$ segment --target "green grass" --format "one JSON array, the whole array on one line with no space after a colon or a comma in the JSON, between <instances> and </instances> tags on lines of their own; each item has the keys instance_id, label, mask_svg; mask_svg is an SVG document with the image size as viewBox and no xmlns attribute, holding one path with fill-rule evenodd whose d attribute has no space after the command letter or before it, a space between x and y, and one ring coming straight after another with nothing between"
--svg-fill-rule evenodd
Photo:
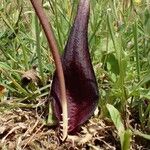
<instances>
[{"instance_id":1,"label":"green grass","mask_svg":"<svg viewBox=\"0 0 150 150\"><path fill-rule=\"evenodd\" d=\"M91 0L91 10L89 28L89 44L91 56L99 87L100 95L99 107L101 108L101 112L100 116L103 118L107 117L113 120L113 119L106 108L107 104L113 105L120 113L125 132L132 130L133 134L140 133L133 130L128 120L135 117L130 111L134 110L136 114L143 133L148 134L146 131L150 124L150 106L149 102L150 98L150 22L150 4L148 0L139 1L133 0L129 1L121 0ZM52 79L52 75L54 71L54 64L44 35L29 1L22 1L14 0L14 2L2 0L0 8L0 84L6 88L6 92L1 95L0 93L1 103L7 99L18 99L18 102L29 99L32 104L39 99L37 98L43 98L48 95L49 88L47 80ZM51 22L60 52L62 54L72 22L76 11L77 1L48 0L43 2L43 5ZM35 64L37 67L37 73L42 83L42 88L35 85L23 88L21 84L21 78L23 73L33 67ZM142 133L140 135L145 138ZM127 144L131 144L128 140Z\"/></svg>"}]
</instances>

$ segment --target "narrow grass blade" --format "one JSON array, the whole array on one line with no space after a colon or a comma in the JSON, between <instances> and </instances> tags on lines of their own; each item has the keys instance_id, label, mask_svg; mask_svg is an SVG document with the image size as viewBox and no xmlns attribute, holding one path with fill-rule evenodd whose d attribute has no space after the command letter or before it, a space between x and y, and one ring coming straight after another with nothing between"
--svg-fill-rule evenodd
<instances>
[{"instance_id":1,"label":"narrow grass blade","mask_svg":"<svg viewBox=\"0 0 150 150\"><path fill-rule=\"evenodd\" d=\"M133 135L137 135L144 138L148 140L150 140L150 135L146 134L143 133L137 130L136 129L133 133L135 134Z\"/></svg>"},{"instance_id":2,"label":"narrow grass blade","mask_svg":"<svg viewBox=\"0 0 150 150\"><path fill-rule=\"evenodd\" d=\"M38 66L40 75L42 79L42 84L44 84L45 83L44 74L43 66L42 63L43 65L42 60L42 51L40 45L40 28L37 16L36 15L34 16L35 20L35 28L36 42L36 49L38 62Z\"/></svg>"},{"instance_id":3,"label":"narrow grass blade","mask_svg":"<svg viewBox=\"0 0 150 150\"><path fill-rule=\"evenodd\" d=\"M136 64L137 76L139 82L140 80L140 64L139 55L138 42L138 30L137 32L138 28L137 22L136 21L133 27L133 32L134 42L135 52L136 56L135 54L136 60Z\"/></svg>"}]
</instances>

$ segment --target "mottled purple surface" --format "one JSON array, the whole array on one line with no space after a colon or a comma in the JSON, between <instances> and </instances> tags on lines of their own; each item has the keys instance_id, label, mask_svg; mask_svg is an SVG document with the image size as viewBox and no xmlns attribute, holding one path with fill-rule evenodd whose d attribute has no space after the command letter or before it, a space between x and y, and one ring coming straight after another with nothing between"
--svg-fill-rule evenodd
<instances>
[{"instance_id":1,"label":"mottled purple surface","mask_svg":"<svg viewBox=\"0 0 150 150\"><path fill-rule=\"evenodd\" d=\"M88 31L89 9L89 0L80 0L80 3L78 7L78 10L76 18L70 33L68 41L66 46L65 49L64 55L62 57L62 61L65 79L67 96L68 105L69 127L69 133L75 133L80 125L82 124L89 119L93 113L98 103L98 89L92 65L88 48L87 29ZM52 98L53 96L52 106L56 117L60 122L62 119L61 115L62 113L61 105L60 92L58 79L55 73L54 78L52 84L51 93Z\"/></svg>"}]
</instances>

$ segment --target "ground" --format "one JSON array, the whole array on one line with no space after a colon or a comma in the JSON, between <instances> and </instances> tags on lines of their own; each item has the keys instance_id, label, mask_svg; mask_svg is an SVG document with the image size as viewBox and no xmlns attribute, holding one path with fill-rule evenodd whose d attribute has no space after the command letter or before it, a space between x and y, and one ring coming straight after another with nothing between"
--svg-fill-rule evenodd
<instances>
[{"instance_id":1,"label":"ground","mask_svg":"<svg viewBox=\"0 0 150 150\"><path fill-rule=\"evenodd\" d=\"M7 110L0 114L0 149L17 150L57 150L76 150L80 149L85 150L120 150L120 144L119 139L117 135L117 132L112 122L107 119L103 119L96 116L93 117L81 127L81 131L76 135L68 137L66 141L62 143L59 139L59 135L57 133L57 129L51 129L53 128L48 126L44 125L44 119L37 113L36 109L24 109L16 108L18 109ZM149 149L146 141L142 139L142 140L138 137L133 137L131 150L144 150ZM145 145L141 144L145 143Z\"/></svg>"}]
</instances>

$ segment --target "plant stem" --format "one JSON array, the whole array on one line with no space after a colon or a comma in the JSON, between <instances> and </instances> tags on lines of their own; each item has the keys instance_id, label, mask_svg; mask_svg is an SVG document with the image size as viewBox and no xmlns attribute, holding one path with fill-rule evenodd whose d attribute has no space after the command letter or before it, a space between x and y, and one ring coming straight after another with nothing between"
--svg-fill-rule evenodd
<instances>
[{"instance_id":1,"label":"plant stem","mask_svg":"<svg viewBox=\"0 0 150 150\"><path fill-rule=\"evenodd\" d=\"M66 94L65 81L63 71L62 65L60 57L57 46L52 30L51 25L50 25L42 7L42 6L39 1L40 0L30 0L32 4L39 19L45 33L46 37L48 41L49 46L51 50L51 52L53 56L56 68L56 70L60 85L60 92L62 103L62 110L63 114L62 118L63 122L63 132L62 130L63 135L62 140L63 141L65 140L68 134L68 118L67 103Z\"/></svg>"}]
</instances>

